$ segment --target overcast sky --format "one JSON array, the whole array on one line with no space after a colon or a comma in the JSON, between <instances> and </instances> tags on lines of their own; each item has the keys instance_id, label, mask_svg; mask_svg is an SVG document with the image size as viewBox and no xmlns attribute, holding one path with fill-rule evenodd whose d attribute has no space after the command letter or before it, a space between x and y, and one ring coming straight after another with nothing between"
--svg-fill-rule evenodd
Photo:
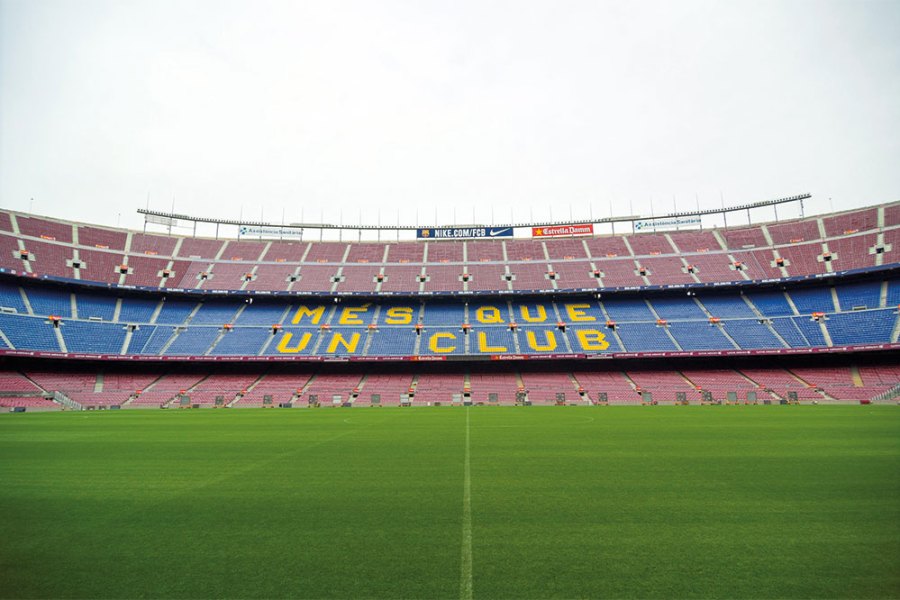
<instances>
[{"instance_id":1,"label":"overcast sky","mask_svg":"<svg viewBox=\"0 0 900 600\"><path fill-rule=\"evenodd\" d=\"M458 222L499 222L554 217L641 213L682 208L740 203L810 192L809 213L900 200L900 4L897 0L737 2L667 1L335 1L301 2L0 0L0 206L70 219L139 228L143 220L134 211L145 206L184 213L285 221L368 222L415 222Z\"/></svg>"}]
</instances>

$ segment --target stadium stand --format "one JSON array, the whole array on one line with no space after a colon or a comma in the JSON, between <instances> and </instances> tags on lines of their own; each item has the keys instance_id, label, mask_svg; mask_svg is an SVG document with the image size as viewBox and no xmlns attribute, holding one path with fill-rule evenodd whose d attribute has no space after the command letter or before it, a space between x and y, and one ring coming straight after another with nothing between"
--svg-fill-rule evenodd
<instances>
[{"instance_id":1,"label":"stadium stand","mask_svg":"<svg viewBox=\"0 0 900 600\"><path fill-rule=\"evenodd\" d=\"M279 349L288 337L308 333L312 338L299 353L363 356L409 356L420 354L560 353L605 351L624 352L731 350L849 346L856 344L887 344L896 341L897 307L886 304L897 284L894 279L739 294L721 292L715 295L650 297L541 301L476 299L467 303L444 300L340 303L329 309L324 303L261 299L251 302L211 298L192 299L168 297L158 300L142 297L106 295L46 286L34 281L3 285L1 299L14 310L0 314L0 327L11 349L61 351L102 354L128 354L256 356L260 354L295 354Z\"/></svg>"},{"instance_id":2,"label":"stadium stand","mask_svg":"<svg viewBox=\"0 0 900 600\"><path fill-rule=\"evenodd\" d=\"M124 406L139 407L158 407L166 406L178 396L185 394L198 383L204 379L205 375L168 373L163 375L159 375L144 387L134 391L134 397Z\"/></svg>"},{"instance_id":3,"label":"stadium stand","mask_svg":"<svg viewBox=\"0 0 900 600\"><path fill-rule=\"evenodd\" d=\"M432 405L436 403L453 403L455 398L457 402L462 402L465 386L465 374L450 374L420 373L414 383L414 402L419 405Z\"/></svg>"},{"instance_id":4,"label":"stadium stand","mask_svg":"<svg viewBox=\"0 0 900 600\"><path fill-rule=\"evenodd\" d=\"M224 406L232 404L250 387L254 384L259 376L248 374L217 373L206 377L191 388L186 395L191 405L212 406Z\"/></svg>"},{"instance_id":5,"label":"stadium stand","mask_svg":"<svg viewBox=\"0 0 900 600\"><path fill-rule=\"evenodd\" d=\"M652 394L649 398L655 401L674 401L678 392L694 395L695 390L680 372L668 371L656 371L652 372L640 371L631 371L625 374L635 385L636 392Z\"/></svg>"},{"instance_id":6,"label":"stadium stand","mask_svg":"<svg viewBox=\"0 0 900 600\"><path fill-rule=\"evenodd\" d=\"M314 402L323 405L385 406L475 403L489 405L513 405L521 398L538 405L596 403L625 404L680 402L679 393L687 403L715 402L756 403L787 401L793 391L799 400L823 402L871 400L897 387L900 380L900 366L890 363L854 365L806 365L782 367L735 366L728 368L706 368L694 365L678 370L662 367L637 366L628 370L574 368L495 370L454 368L442 373L401 371L337 373L316 368L312 372L293 373L254 371L239 373L201 371L189 374L165 374L155 366L140 372L100 370L89 373L79 372L70 365L63 371L0 371L0 407L27 406L61 409L62 405L48 398L54 394L88 408L120 405L125 408L168 406L275 407L286 403L302 407Z\"/></svg>"},{"instance_id":7,"label":"stadium stand","mask_svg":"<svg viewBox=\"0 0 900 600\"><path fill-rule=\"evenodd\" d=\"M311 404L317 403L323 405L338 405L353 401L359 393L360 385L365 375L353 374L323 374L313 376L307 384L303 391L301 400Z\"/></svg>"},{"instance_id":8,"label":"stadium stand","mask_svg":"<svg viewBox=\"0 0 900 600\"><path fill-rule=\"evenodd\" d=\"M798 398L804 400L823 400L822 395L816 390L814 385L792 373L783 369L755 369L743 369L742 373L751 380L759 384L761 389L781 400L789 398L791 393L796 393Z\"/></svg>"},{"instance_id":9,"label":"stadium stand","mask_svg":"<svg viewBox=\"0 0 900 600\"><path fill-rule=\"evenodd\" d=\"M402 375L396 374L370 374L365 377L360 386L361 390L353 402L354 405L365 406L373 405L396 406L406 399L412 390L413 376L409 374Z\"/></svg>"},{"instance_id":10,"label":"stadium stand","mask_svg":"<svg viewBox=\"0 0 900 600\"><path fill-rule=\"evenodd\" d=\"M44 389L38 386L33 380L28 378L23 373L8 371L0 371L0 408L25 408L31 410L49 410L60 409L61 405L46 397Z\"/></svg>"},{"instance_id":11,"label":"stadium stand","mask_svg":"<svg viewBox=\"0 0 900 600\"><path fill-rule=\"evenodd\" d=\"M582 399L578 392L574 379L570 374L553 371L545 372L521 372L522 388L527 395L529 402L540 404L582 403Z\"/></svg>"},{"instance_id":12,"label":"stadium stand","mask_svg":"<svg viewBox=\"0 0 900 600\"><path fill-rule=\"evenodd\" d=\"M9 370L0 382L1 405L61 408L60 399L78 406L257 406L350 404L358 406L473 402L477 404L638 403L651 397L656 402L745 401L756 395L759 400L855 401L890 395L900 382L893 365L783 366L761 363L744 370L716 357L824 352L896 351L900 328L900 281L896 273L900 234L900 203L832 215L729 229L564 238L407 242L297 242L195 238L138 233L0 210L0 351L7 361L45 355L58 358L170 361L170 365L217 360L326 362L335 360L446 361L445 372L388 370L341 373L314 370L301 373L253 371L181 373L166 368L135 373L59 371L29 364L25 374ZM464 366L477 359L627 360L655 356L709 357L714 366L644 370L626 362L594 371L582 365L492 371Z\"/></svg>"},{"instance_id":13,"label":"stadium stand","mask_svg":"<svg viewBox=\"0 0 900 600\"><path fill-rule=\"evenodd\" d=\"M471 399L474 403L515 405L515 393L522 388L521 379L514 373L479 373L469 373L469 387Z\"/></svg>"},{"instance_id":14,"label":"stadium stand","mask_svg":"<svg viewBox=\"0 0 900 600\"><path fill-rule=\"evenodd\" d=\"M622 371L594 371L580 370L573 372L572 376L579 385L579 388L584 390L589 399L597 403L622 404L638 404L641 400L640 394L636 388L636 384Z\"/></svg>"},{"instance_id":15,"label":"stadium stand","mask_svg":"<svg viewBox=\"0 0 900 600\"><path fill-rule=\"evenodd\" d=\"M729 400L729 392L734 394L733 401L748 401L751 393L757 393L760 389L759 385L749 380L745 375L734 369L686 369L681 372L682 377L695 387L695 394L687 394L690 402L696 397L702 401L704 392L708 392L710 400L720 402ZM757 397L757 402L766 399Z\"/></svg>"},{"instance_id":16,"label":"stadium stand","mask_svg":"<svg viewBox=\"0 0 900 600\"><path fill-rule=\"evenodd\" d=\"M271 373L267 373L247 388L247 392L241 395L235 406L248 407L276 406L291 402L295 396L300 394L309 380L309 375Z\"/></svg>"},{"instance_id":17,"label":"stadium stand","mask_svg":"<svg viewBox=\"0 0 900 600\"><path fill-rule=\"evenodd\" d=\"M589 289L598 285L584 258L592 257L606 287L737 281L752 279L794 277L873 267L895 262L893 241L899 235L896 204L824 217L719 231L640 233L620 236L574 239L413 242L382 243L302 242L184 238L77 225L18 213L2 212L3 220L19 222L19 233L0 229L0 267L17 271L30 270L38 274L116 284L197 289L243 289L263 291L332 291L321 282L336 277L336 292L377 292L375 276L384 270L386 291L417 292L422 267L435 282L429 291L483 291ZM557 282L548 278L550 263L555 271L569 273ZM299 266L302 279L315 279L299 285L289 280ZM471 286L456 286L464 272L472 274ZM19 255L19 243L34 257L23 261ZM430 269L453 262L453 269ZM348 273L338 275L341 264ZM72 231L79 231L77 244Z\"/></svg>"}]
</instances>

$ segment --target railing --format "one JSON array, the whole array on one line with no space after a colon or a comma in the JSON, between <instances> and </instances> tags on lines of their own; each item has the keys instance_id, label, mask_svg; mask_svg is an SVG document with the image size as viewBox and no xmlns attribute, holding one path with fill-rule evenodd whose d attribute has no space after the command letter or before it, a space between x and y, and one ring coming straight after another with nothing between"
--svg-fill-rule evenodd
<instances>
[{"instance_id":1,"label":"railing","mask_svg":"<svg viewBox=\"0 0 900 600\"><path fill-rule=\"evenodd\" d=\"M83 406L79 403L71 399L64 394L58 391L54 391L52 394L52 399L56 402L70 409L79 411L83 410Z\"/></svg>"},{"instance_id":2,"label":"railing","mask_svg":"<svg viewBox=\"0 0 900 600\"><path fill-rule=\"evenodd\" d=\"M887 391L870 398L872 402L881 402L893 400L895 398L900 397L900 383L899 383Z\"/></svg>"}]
</instances>

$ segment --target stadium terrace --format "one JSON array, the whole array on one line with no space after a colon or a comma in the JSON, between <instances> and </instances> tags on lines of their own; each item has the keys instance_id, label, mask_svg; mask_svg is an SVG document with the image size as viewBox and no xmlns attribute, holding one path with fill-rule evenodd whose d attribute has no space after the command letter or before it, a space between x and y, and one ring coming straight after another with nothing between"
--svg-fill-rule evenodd
<instances>
[{"instance_id":1,"label":"stadium terrace","mask_svg":"<svg viewBox=\"0 0 900 600\"><path fill-rule=\"evenodd\" d=\"M244 406L249 391L267 389L266 365L297 365L290 395L262 394L287 406L309 405L325 363L336 360L354 366L352 375L324 391L341 405L371 405L372 382L388 376L384 403L425 404L488 401L499 403L620 402L841 400L890 401L900 381L891 365L898 346L900 291L900 202L840 213L722 229L695 229L594 235L591 223L418 229L419 240L406 242L343 242L185 237L94 226L9 211L0 211L0 350L10 371L0 401L5 407L35 397L41 406L170 406L177 399L219 396L222 406ZM24 383L18 370L58 359L146 365L162 379L135 389L115 389L91 374L101 403L79 391L92 385L38 377ZM172 375L152 365L213 365L218 362L258 364L263 368L217 390L197 381L166 385ZM511 376L498 386L473 376L479 361L503 361ZM440 392L428 393L427 374L407 371L412 364L439 364L450 381ZM729 389L719 388L689 360L721 371ZM837 369L806 370L809 355L832 357ZM650 377L641 366L661 358L673 361ZM151 402L137 401L147 385L163 395ZM395 374L369 372L374 364L395 365ZM691 215L657 218L662 227ZM242 230L267 231L268 224L249 223ZM532 239L509 237L530 228ZM541 364L546 377L527 374Z\"/></svg>"}]
</instances>

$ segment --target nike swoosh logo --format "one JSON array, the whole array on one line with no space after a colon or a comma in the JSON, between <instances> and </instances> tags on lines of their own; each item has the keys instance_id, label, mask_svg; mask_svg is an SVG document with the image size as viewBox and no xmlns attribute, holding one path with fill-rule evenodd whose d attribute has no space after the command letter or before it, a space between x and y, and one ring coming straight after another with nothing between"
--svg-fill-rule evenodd
<instances>
[{"instance_id":1,"label":"nike swoosh logo","mask_svg":"<svg viewBox=\"0 0 900 600\"><path fill-rule=\"evenodd\" d=\"M497 230L493 230L493 229L489 231L489 236L493 237L499 235L500 235L505 232L511 230L511 228L504 228L506 229Z\"/></svg>"}]
</instances>

